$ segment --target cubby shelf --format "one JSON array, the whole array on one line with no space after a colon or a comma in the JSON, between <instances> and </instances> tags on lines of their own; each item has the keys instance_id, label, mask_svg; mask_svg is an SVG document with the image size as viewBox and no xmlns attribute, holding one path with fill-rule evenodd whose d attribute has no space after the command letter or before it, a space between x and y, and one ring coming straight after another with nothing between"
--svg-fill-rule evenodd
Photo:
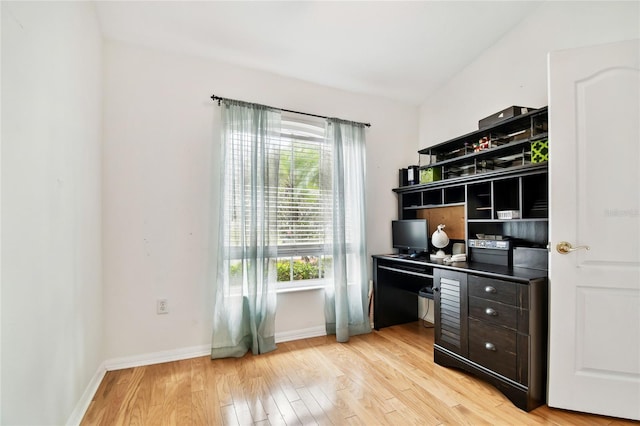
<instances>
[{"instance_id":1,"label":"cubby shelf","mask_svg":"<svg viewBox=\"0 0 640 426\"><path fill-rule=\"evenodd\" d=\"M463 156L435 162L427 165L424 167L439 167L454 164L461 164L473 160L489 158L500 158L500 156L505 156L517 152L523 147L529 146L531 142L534 142L543 139L547 137L547 133L536 135L535 137L513 142L476 152L472 152Z\"/></svg>"},{"instance_id":2,"label":"cubby shelf","mask_svg":"<svg viewBox=\"0 0 640 426\"><path fill-rule=\"evenodd\" d=\"M527 164L523 166L516 166L511 168L495 170L473 175L464 176L443 180L426 183L396 187L392 190L397 193L412 192L419 190L431 189L439 187L446 187L461 184L466 184L475 181L483 181L498 178L501 176L507 176L517 174L537 173L540 170L547 170L548 164L545 160L545 162Z\"/></svg>"},{"instance_id":3,"label":"cubby shelf","mask_svg":"<svg viewBox=\"0 0 640 426\"><path fill-rule=\"evenodd\" d=\"M463 202L458 203L436 204L430 204L426 205L414 206L404 207L405 210L417 210L429 208L448 207L460 206L464 206L467 204Z\"/></svg>"}]
</instances>

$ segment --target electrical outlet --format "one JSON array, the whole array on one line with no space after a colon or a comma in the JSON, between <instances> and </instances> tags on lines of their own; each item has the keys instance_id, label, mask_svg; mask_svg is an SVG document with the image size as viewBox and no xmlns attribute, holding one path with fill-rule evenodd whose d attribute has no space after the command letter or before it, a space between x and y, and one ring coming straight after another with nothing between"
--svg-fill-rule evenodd
<instances>
[{"instance_id":1,"label":"electrical outlet","mask_svg":"<svg viewBox=\"0 0 640 426\"><path fill-rule=\"evenodd\" d=\"M158 299L157 302L157 314L167 314L169 313L168 300L166 299Z\"/></svg>"}]
</instances>

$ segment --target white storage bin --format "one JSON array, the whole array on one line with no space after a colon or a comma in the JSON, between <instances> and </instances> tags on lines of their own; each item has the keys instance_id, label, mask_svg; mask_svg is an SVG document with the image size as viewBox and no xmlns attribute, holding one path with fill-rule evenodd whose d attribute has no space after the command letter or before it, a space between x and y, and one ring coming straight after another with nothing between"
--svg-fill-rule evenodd
<instances>
[{"instance_id":1,"label":"white storage bin","mask_svg":"<svg viewBox=\"0 0 640 426\"><path fill-rule=\"evenodd\" d=\"M497 211L498 219L519 219L520 217L520 212L516 210L504 210L502 211Z\"/></svg>"}]
</instances>

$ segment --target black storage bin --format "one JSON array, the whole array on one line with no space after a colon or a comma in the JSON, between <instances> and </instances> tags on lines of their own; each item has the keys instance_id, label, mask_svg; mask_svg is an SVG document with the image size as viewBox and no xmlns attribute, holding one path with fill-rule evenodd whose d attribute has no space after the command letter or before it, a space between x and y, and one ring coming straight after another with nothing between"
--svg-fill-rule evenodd
<instances>
[{"instance_id":1,"label":"black storage bin","mask_svg":"<svg viewBox=\"0 0 640 426\"><path fill-rule=\"evenodd\" d=\"M479 129L483 129L494 125L500 122L519 115L525 114L531 111L535 111L535 108L516 106L510 106L510 107L479 120Z\"/></svg>"}]
</instances>

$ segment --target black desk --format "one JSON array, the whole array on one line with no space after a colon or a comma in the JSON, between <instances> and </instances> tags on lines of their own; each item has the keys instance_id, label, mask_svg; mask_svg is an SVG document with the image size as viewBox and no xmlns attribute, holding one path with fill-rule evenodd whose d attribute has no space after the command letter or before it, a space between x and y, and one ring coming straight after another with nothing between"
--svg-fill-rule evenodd
<instances>
[{"instance_id":1,"label":"black desk","mask_svg":"<svg viewBox=\"0 0 640 426\"><path fill-rule=\"evenodd\" d=\"M404 258L396 255L373 255L374 309L374 329L378 330L383 327L410 322L418 320L418 292L425 287L431 288L433 283L433 264L429 264L425 259Z\"/></svg>"},{"instance_id":2,"label":"black desk","mask_svg":"<svg viewBox=\"0 0 640 426\"><path fill-rule=\"evenodd\" d=\"M424 258L409 258L402 256L390 254L373 256L374 308L374 329L378 330L383 327L415 321L418 319L418 305L417 300L419 292L423 287L433 287L433 267L467 273L471 273L489 278L504 279L518 283L528 284L530 280L541 279L546 279L546 271L526 268L512 267L473 262L457 262L446 265L441 262L432 262Z\"/></svg>"}]
</instances>

